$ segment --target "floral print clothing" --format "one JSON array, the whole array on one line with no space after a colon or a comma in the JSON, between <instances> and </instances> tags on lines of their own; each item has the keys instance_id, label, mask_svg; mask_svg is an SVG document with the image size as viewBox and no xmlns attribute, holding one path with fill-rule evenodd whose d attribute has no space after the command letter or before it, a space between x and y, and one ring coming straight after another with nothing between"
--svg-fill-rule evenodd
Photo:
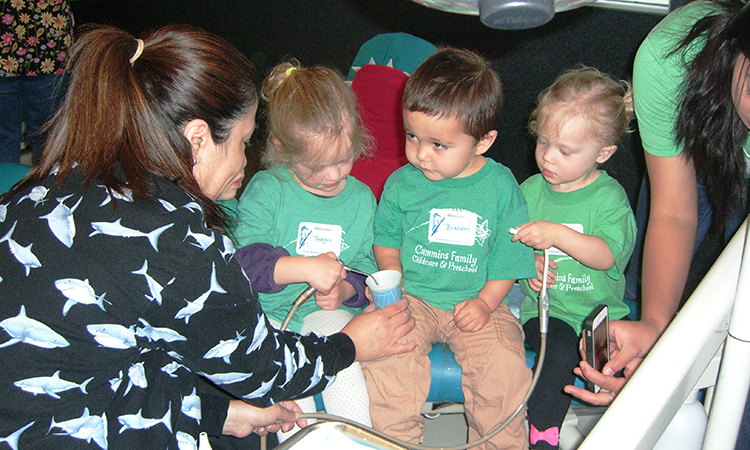
<instances>
[{"instance_id":1,"label":"floral print clothing","mask_svg":"<svg viewBox=\"0 0 750 450\"><path fill-rule=\"evenodd\" d=\"M67 0L0 0L0 76L15 76L24 75L29 76L65 73L66 60L68 49L73 40L73 17Z\"/></svg>"}]
</instances>

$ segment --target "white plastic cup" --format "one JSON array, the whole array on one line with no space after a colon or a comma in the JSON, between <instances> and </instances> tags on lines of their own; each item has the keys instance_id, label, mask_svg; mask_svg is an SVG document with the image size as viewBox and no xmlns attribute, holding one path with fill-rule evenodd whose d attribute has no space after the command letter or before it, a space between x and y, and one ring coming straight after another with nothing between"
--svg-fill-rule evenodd
<instances>
[{"instance_id":1,"label":"white plastic cup","mask_svg":"<svg viewBox=\"0 0 750 450\"><path fill-rule=\"evenodd\" d=\"M379 309L394 303L402 298L402 292L401 281L402 277L400 272L396 270L385 270L374 273L366 279L366 283L370 290L375 306Z\"/></svg>"}]
</instances>

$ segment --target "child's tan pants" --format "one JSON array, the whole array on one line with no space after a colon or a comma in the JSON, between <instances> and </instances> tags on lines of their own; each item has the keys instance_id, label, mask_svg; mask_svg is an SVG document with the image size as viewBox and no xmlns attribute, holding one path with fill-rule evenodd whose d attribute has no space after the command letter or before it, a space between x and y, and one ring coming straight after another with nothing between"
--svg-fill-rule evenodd
<instances>
[{"instance_id":1,"label":"child's tan pants","mask_svg":"<svg viewBox=\"0 0 750 450\"><path fill-rule=\"evenodd\" d=\"M476 440L506 420L521 404L531 381L531 371L526 365L523 331L518 321L504 304L493 312L484 328L475 332L463 332L454 325L452 311L444 311L430 306L423 300L406 294L416 326L401 342L418 341L415 351L361 364L367 381L372 421L375 428L397 438L414 443L421 443L424 431L424 420L419 412L429 393L431 365L428 356L433 342L444 342L450 345L462 370L462 388L465 398L465 410L469 426L469 441ZM524 423L526 411L522 411L506 429L489 442L474 448L483 450L528 448L527 432Z\"/></svg>"}]
</instances>

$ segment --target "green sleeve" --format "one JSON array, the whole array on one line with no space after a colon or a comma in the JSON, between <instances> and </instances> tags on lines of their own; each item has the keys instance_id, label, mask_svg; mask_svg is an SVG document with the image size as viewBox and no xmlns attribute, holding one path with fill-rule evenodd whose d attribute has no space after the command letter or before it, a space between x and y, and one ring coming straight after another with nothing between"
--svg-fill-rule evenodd
<instances>
[{"instance_id":1,"label":"green sleeve","mask_svg":"<svg viewBox=\"0 0 750 450\"><path fill-rule=\"evenodd\" d=\"M634 105L639 132L645 151L655 156L664 157L676 156L682 153L682 145L675 141L674 129L680 101L683 96L683 84L687 63L691 62L695 55L705 44L704 39L696 39L685 50L671 54L679 41L696 21L713 11L710 2L695 2L676 10L660 22L649 34L639 48L635 57L633 73L633 85Z\"/></svg>"},{"instance_id":2,"label":"green sleeve","mask_svg":"<svg viewBox=\"0 0 750 450\"><path fill-rule=\"evenodd\" d=\"M529 221L528 209L526 201L515 179L510 175L504 188L499 191L509 198L498 212L498 226L493 246L492 255L488 267L488 279L494 280L525 279L536 275L533 249L519 241L511 242L510 228L516 227Z\"/></svg>"},{"instance_id":3,"label":"green sleeve","mask_svg":"<svg viewBox=\"0 0 750 450\"><path fill-rule=\"evenodd\" d=\"M375 214L374 229L374 245L389 248L401 249L402 237L402 226L401 222L402 218L398 205L398 184L392 175L387 181Z\"/></svg>"},{"instance_id":4,"label":"green sleeve","mask_svg":"<svg viewBox=\"0 0 750 450\"><path fill-rule=\"evenodd\" d=\"M274 182L273 176L265 172L258 172L251 180L240 198L237 210L237 222L235 233L235 238L239 248L255 243L267 243L275 246L271 234L277 215L276 207L279 203L279 192L278 183Z\"/></svg>"}]
</instances>

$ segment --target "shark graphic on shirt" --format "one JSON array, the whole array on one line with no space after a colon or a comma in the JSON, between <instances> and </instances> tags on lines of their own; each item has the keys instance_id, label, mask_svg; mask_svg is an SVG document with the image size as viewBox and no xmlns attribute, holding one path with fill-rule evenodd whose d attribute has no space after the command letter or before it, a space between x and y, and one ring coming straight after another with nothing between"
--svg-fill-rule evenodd
<instances>
[{"instance_id":1,"label":"shark graphic on shirt","mask_svg":"<svg viewBox=\"0 0 750 450\"><path fill-rule=\"evenodd\" d=\"M235 252L235 248L230 238L225 235L221 235L222 237L222 241L224 249L221 253L222 258L227 262L229 261Z\"/></svg>"},{"instance_id":2,"label":"shark graphic on shirt","mask_svg":"<svg viewBox=\"0 0 750 450\"><path fill-rule=\"evenodd\" d=\"M183 368L186 370L190 371L189 369L175 361L173 361L163 366L160 370L165 373L172 378L176 378L178 376L174 374L178 369Z\"/></svg>"},{"instance_id":3,"label":"shark graphic on shirt","mask_svg":"<svg viewBox=\"0 0 750 450\"><path fill-rule=\"evenodd\" d=\"M29 194L25 195L20 198L16 204L20 204L24 200L28 199L34 202L34 207L38 206L40 203L44 203L46 201L45 197L50 190L43 186L36 186L30 190Z\"/></svg>"},{"instance_id":4,"label":"shark graphic on shirt","mask_svg":"<svg viewBox=\"0 0 750 450\"><path fill-rule=\"evenodd\" d=\"M107 450L108 446L107 438L108 436L106 413L103 413L102 416L90 415L88 408L85 408L81 417L61 422L56 422L53 416L49 430L55 428L59 428L63 432L54 433L58 435L67 435L76 439L85 440L88 444L93 439L96 444L104 450Z\"/></svg>"},{"instance_id":5,"label":"shark graphic on shirt","mask_svg":"<svg viewBox=\"0 0 750 450\"><path fill-rule=\"evenodd\" d=\"M235 372L221 373L211 374L200 372L200 374L204 376L212 382L219 385L230 384L237 383L243 381L252 377L253 373L241 373Z\"/></svg>"},{"instance_id":6,"label":"shark graphic on shirt","mask_svg":"<svg viewBox=\"0 0 750 450\"><path fill-rule=\"evenodd\" d=\"M319 384L324 377L329 383L334 377L324 376L324 367L321 356L318 356L315 362L315 366L314 370L313 375L310 380L310 384L308 386L303 392L304 393L309 391Z\"/></svg>"},{"instance_id":7,"label":"shark graphic on shirt","mask_svg":"<svg viewBox=\"0 0 750 450\"><path fill-rule=\"evenodd\" d=\"M297 363L297 367L302 367L305 365L310 363L310 361L306 354L304 346L300 340L298 339L295 345L297 349L298 359Z\"/></svg>"},{"instance_id":8,"label":"shark graphic on shirt","mask_svg":"<svg viewBox=\"0 0 750 450\"><path fill-rule=\"evenodd\" d=\"M80 384L70 381L65 380L60 378L60 369L51 376L47 377L34 377L21 380L14 382L14 385L25 391L30 393L35 396L39 394L45 394L57 399L61 398L58 393L78 388L83 394L87 394L86 387L93 380L93 376Z\"/></svg>"},{"instance_id":9,"label":"shark graphic on shirt","mask_svg":"<svg viewBox=\"0 0 750 450\"><path fill-rule=\"evenodd\" d=\"M171 415L171 402L164 416L160 418L144 418L142 415L142 410L139 409L137 413L135 414L122 415L118 417L118 420L122 425L119 431L120 435L124 431L130 429L147 429L162 423L170 432L172 432Z\"/></svg>"},{"instance_id":10,"label":"shark graphic on shirt","mask_svg":"<svg viewBox=\"0 0 750 450\"><path fill-rule=\"evenodd\" d=\"M201 406L201 402L200 397L196 393L195 386L190 394L182 398L181 412L187 416L195 420L199 425L202 417Z\"/></svg>"},{"instance_id":11,"label":"shark graphic on shirt","mask_svg":"<svg viewBox=\"0 0 750 450\"><path fill-rule=\"evenodd\" d=\"M123 380L123 372L119 371L118 377L113 378L109 380L108 381L113 392L116 392Z\"/></svg>"},{"instance_id":12,"label":"shark graphic on shirt","mask_svg":"<svg viewBox=\"0 0 750 450\"><path fill-rule=\"evenodd\" d=\"M128 328L118 324L91 324L86 326L87 331L94 336L94 338L101 346L116 349L126 349L135 347L136 343L134 325Z\"/></svg>"},{"instance_id":13,"label":"shark graphic on shirt","mask_svg":"<svg viewBox=\"0 0 750 450\"><path fill-rule=\"evenodd\" d=\"M254 391L248 394L243 396L244 399L250 400L262 397L268 393L274 385L275 381L278 376L278 372L269 380L261 383L261 385Z\"/></svg>"},{"instance_id":14,"label":"shark graphic on shirt","mask_svg":"<svg viewBox=\"0 0 750 450\"><path fill-rule=\"evenodd\" d=\"M158 239L162 233L174 225L173 223L161 227L147 233L126 227L120 224L122 218L118 218L115 222L92 222L91 225L94 231L89 234L89 237L99 234L102 234L115 237L127 238L140 237L146 237L149 241L154 250L158 252Z\"/></svg>"},{"instance_id":15,"label":"shark graphic on shirt","mask_svg":"<svg viewBox=\"0 0 750 450\"><path fill-rule=\"evenodd\" d=\"M193 232L192 231L189 224L187 233L183 242L189 237L193 239L196 242L190 242L190 244L194 246L199 248L204 251L215 242L215 236L212 232L211 235Z\"/></svg>"},{"instance_id":16,"label":"shark graphic on shirt","mask_svg":"<svg viewBox=\"0 0 750 450\"><path fill-rule=\"evenodd\" d=\"M206 352L203 357L204 359L217 358L221 358L228 364L230 364L230 359L231 355L237 348L240 342L246 338L246 336L242 336L241 333L235 331L236 335L235 339L224 340L220 340L219 344L216 345Z\"/></svg>"},{"instance_id":17,"label":"shark graphic on shirt","mask_svg":"<svg viewBox=\"0 0 750 450\"><path fill-rule=\"evenodd\" d=\"M72 196L72 194L61 198L57 198L58 204L49 214L40 217L40 219L46 219L49 227L51 231L60 242L68 248L72 246L76 231L75 223L73 218L73 214L83 198L79 198L75 205L71 207L65 206L64 201Z\"/></svg>"},{"instance_id":18,"label":"shark graphic on shirt","mask_svg":"<svg viewBox=\"0 0 750 450\"><path fill-rule=\"evenodd\" d=\"M133 386L135 386L142 389L146 389L148 386L148 382L146 376L144 367L143 362L139 362L132 365L128 370L128 375L129 381L127 386L123 395L127 395L127 394Z\"/></svg>"},{"instance_id":19,"label":"shark graphic on shirt","mask_svg":"<svg viewBox=\"0 0 750 450\"><path fill-rule=\"evenodd\" d=\"M63 347L67 347L69 343L65 338L41 322L26 316L25 306L22 305L19 314L14 317L8 318L0 322L0 326L11 336L11 339L0 345L0 349L20 342L47 349Z\"/></svg>"},{"instance_id":20,"label":"shark graphic on shirt","mask_svg":"<svg viewBox=\"0 0 750 450\"><path fill-rule=\"evenodd\" d=\"M198 450L198 442L190 435L184 432L178 431L175 436L177 441L178 446L178 450Z\"/></svg>"},{"instance_id":21,"label":"shark graphic on shirt","mask_svg":"<svg viewBox=\"0 0 750 450\"><path fill-rule=\"evenodd\" d=\"M268 334L268 329L260 314L258 314L257 319L257 323L254 332L252 341L245 354L249 354L258 349L262 345L266 338Z\"/></svg>"},{"instance_id":22,"label":"shark graphic on shirt","mask_svg":"<svg viewBox=\"0 0 750 450\"><path fill-rule=\"evenodd\" d=\"M69 278L56 280L54 283L55 287L68 299L63 306L63 316L66 316L72 306L77 304L90 305L98 305L101 310L105 311L104 303L106 300L104 299L105 293L98 297L87 279L83 280Z\"/></svg>"},{"instance_id":23,"label":"shark graphic on shirt","mask_svg":"<svg viewBox=\"0 0 750 450\"><path fill-rule=\"evenodd\" d=\"M207 300L211 293L227 293L219 284L216 277L215 263L212 263L212 271L210 281L209 289L193 301L186 301L187 305L177 312L174 318L177 319L184 319L186 324L188 323L190 318L195 314L199 312L203 309L206 300Z\"/></svg>"},{"instance_id":24,"label":"shark graphic on shirt","mask_svg":"<svg viewBox=\"0 0 750 450\"><path fill-rule=\"evenodd\" d=\"M151 301L155 300L157 304L161 305L162 301L161 293L164 288L172 283L175 279L174 277L164 286L161 285L147 273L148 269L148 260L144 260L144 262L141 268L130 273L138 275L143 275L144 277L150 292L150 295L146 294L145 297Z\"/></svg>"},{"instance_id":25,"label":"shark graphic on shirt","mask_svg":"<svg viewBox=\"0 0 750 450\"><path fill-rule=\"evenodd\" d=\"M297 369L297 365L293 355L289 347L285 346L284 349L284 360L283 365L285 369L285 380L282 386L283 387L285 386L292 380L293 376Z\"/></svg>"},{"instance_id":26,"label":"shark graphic on shirt","mask_svg":"<svg viewBox=\"0 0 750 450\"><path fill-rule=\"evenodd\" d=\"M18 450L18 442L22 433L35 424L35 421L32 422L17 430L8 436L6 437L0 437L0 443L4 442L8 444L12 450Z\"/></svg>"},{"instance_id":27,"label":"shark graphic on shirt","mask_svg":"<svg viewBox=\"0 0 750 450\"><path fill-rule=\"evenodd\" d=\"M161 204L168 212L172 212L176 211L177 208L174 205L167 201L162 199L157 199Z\"/></svg>"},{"instance_id":28,"label":"shark graphic on shirt","mask_svg":"<svg viewBox=\"0 0 750 450\"><path fill-rule=\"evenodd\" d=\"M0 243L7 241L11 252L18 262L24 266L27 277L28 276L31 268L38 268L43 267L41 263L31 250L33 243L25 247L22 246L12 239L12 235L18 222L16 220L13 224L7 234L0 239Z\"/></svg>"},{"instance_id":29,"label":"shark graphic on shirt","mask_svg":"<svg viewBox=\"0 0 750 450\"><path fill-rule=\"evenodd\" d=\"M202 214L202 209L200 205L196 202L193 201L182 205L182 208L188 209L190 211L194 213L197 212L201 212Z\"/></svg>"},{"instance_id":30,"label":"shark graphic on shirt","mask_svg":"<svg viewBox=\"0 0 750 450\"><path fill-rule=\"evenodd\" d=\"M188 340L176 331L165 327L152 327L148 322L141 318L139 320L143 325L143 327L135 327L135 335L139 337L145 337L151 342L162 340L166 342L184 341Z\"/></svg>"},{"instance_id":31,"label":"shark graphic on shirt","mask_svg":"<svg viewBox=\"0 0 750 450\"><path fill-rule=\"evenodd\" d=\"M105 206L111 202L113 198L119 200L131 203L133 202L132 191L126 188L125 188L123 192L121 193L117 191L111 190L105 186L101 185L96 185L104 189L105 189L106 195L105 199L100 203L99 207Z\"/></svg>"}]
</instances>

